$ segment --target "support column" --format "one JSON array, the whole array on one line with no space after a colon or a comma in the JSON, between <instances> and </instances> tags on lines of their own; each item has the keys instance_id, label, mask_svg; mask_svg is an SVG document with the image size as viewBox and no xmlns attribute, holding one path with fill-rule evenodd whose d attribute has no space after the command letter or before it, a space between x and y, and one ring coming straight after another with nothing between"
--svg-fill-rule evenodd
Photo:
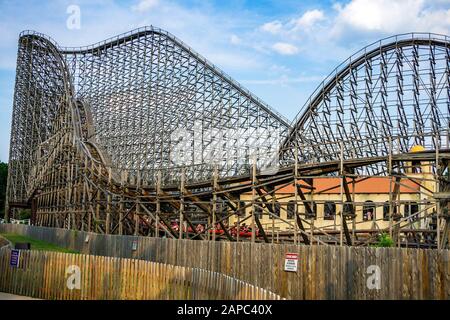
<instances>
[{"instance_id":1,"label":"support column","mask_svg":"<svg viewBox=\"0 0 450 320\"><path fill-rule=\"evenodd\" d=\"M441 172L440 167L439 156L440 140L439 135L437 135L433 138L435 138L435 167L436 165L435 174L435 193L439 193L440 191L440 176ZM436 239L437 243L437 248L440 249L441 247L440 221L441 214L440 201L437 199L435 199L436 211L436 231L437 235Z\"/></svg>"},{"instance_id":2,"label":"support column","mask_svg":"<svg viewBox=\"0 0 450 320\"><path fill-rule=\"evenodd\" d=\"M255 221L256 205L255 198L256 200L256 186L257 182L256 175L256 157L253 162L252 169L252 207L251 226L252 231L251 238L251 242L254 243L256 239Z\"/></svg>"},{"instance_id":3,"label":"support column","mask_svg":"<svg viewBox=\"0 0 450 320\"><path fill-rule=\"evenodd\" d=\"M122 192L121 194L119 208L119 212L118 231L119 235L123 235L123 224L124 204L124 198L123 194L125 182L125 176L126 172L125 171L121 171L121 188Z\"/></svg>"},{"instance_id":4,"label":"support column","mask_svg":"<svg viewBox=\"0 0 450 320\"><path fill-rule=\"evenodd\" d=\"M141 190L140 186L141 182L140 176L140 172L138 169L137 173L136 190L136 200L135 219L135 223L134 234L135 236L139 235L139 227L140 209L140 197L139 197Z\"/></svg>"},{"instance_id":5,"label":"support column","mask_svg":"<svg viewBox=\"0 0 450 320\"><path fill-rule=\"evenodd\" d=\"M156 237L159 237L159 229L161 209L160 199L161 191L161 172L159 169L157 174L156 189L156 214L155 229Z\"/></svg>"},{"instance_id":6,"label":"support column","mask_svg":"<svg viewBox=\"0 0 450 320\"><path fill-rule=\"evenodd\" d=\"M217 166L215 166L213 176L213 190L212 209L212 227L213 225L212 232L212 240L215 241L216 239L216 235L215 231L216 225L217 203L217 192L216 194L218 187L218 170Z\"/></svg>"},{"instance_id":7,"label":"support column","mask_svg":"<svg viewBox=\"0 0 450 320\"><path fill-rule=\"evenodd\" d=\"M341 218L340 225L340 246L343 246L343 242L344 230L343 228L344 222L343 220L345 219L344 214L344 195L343 191L344 183L343 179L344 179L343 155L343 144L344 143L340 142L340 167L339 171L340 179L340 195L341 203L340 220Z\"/></svg>"},{"instance_id":8,"label":"support column","mask_svg":"<svg viewBox=\"0 0 450 320\"><path fill-rule=\"evenodd\" d=\"M294 217L297 218L298 212L298 192L297 188L298 182L298 160L299 156L298 152L299 152L297 143L296 142L295 148L295 152L294 159L295 157L294 172L294 202L295 200L294 209ZM294 225L294 244L297 244L298 240L298 226L295 222Z\"/></svg>"},{"instance_id":9,"label":"support column","mask_svg":"<svg viewBox=\"0 0 450 320\"><path fill-rule=\"evenodd\" d=\"M388 166L388 172L387 172L389 179L389 236L392 240L393 238L393 225L394 223L393 218L392 197L392 139L393 138L389 137L389 145Z\"/></svg>"},{"instance_id":10,"label":"support column","mask_svg":"<svg viewBox=\"0 0 450 320\"><path fill-rule=\"evenodd\" d=\"M181 177L180 188L179 193L180 191L180 199L179 218L179 239L183 239L183 235L184 231L183 232L184 222L184 201L185 181L185 168L182 168Z\"/></svg>"},{"instance_id":11,"label":"support column","mask_svg":"<svg viewBox=\"0 0 450 320\"><path fill-rule=\"evenodd\" d=\"M107 200L106 207L106 218L105 225L106 223L105 229L105 233L108 234L110 233L110 227L111 211L111 207L112 197L110 192L108 192L106 202ZM108 189L111 189L111 185L112 175L111 168L108 168Z\"/></svg>"}]
</instances>

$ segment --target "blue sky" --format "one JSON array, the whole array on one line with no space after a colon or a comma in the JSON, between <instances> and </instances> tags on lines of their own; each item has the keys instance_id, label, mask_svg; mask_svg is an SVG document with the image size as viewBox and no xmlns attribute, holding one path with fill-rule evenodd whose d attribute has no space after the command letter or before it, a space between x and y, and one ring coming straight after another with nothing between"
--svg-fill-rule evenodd
<instances>
[{"instance_id":1,"label":"blue sky","mask_svg":"<svg viewBox=\"0 0 450 320\"><path fill-rule=\"evenodd\" d=\"M9 141L18 35L23 30L31 29L47 34L63 46L87 45L145 25L154 25L170 32L185 42L282 114L292 120L321 80L351 54L367 44L388 36L406 32L432 32L450 35L450 0L344 0L322 1L296 0L264 0L260 1L230 0L226 1L196 0L181 1L173 0L47 0L0 0L0 161L8 161ZM71 5L78 5L81 11L81 29L67 29L67 8Z\"/></svg>"}]
</instances>

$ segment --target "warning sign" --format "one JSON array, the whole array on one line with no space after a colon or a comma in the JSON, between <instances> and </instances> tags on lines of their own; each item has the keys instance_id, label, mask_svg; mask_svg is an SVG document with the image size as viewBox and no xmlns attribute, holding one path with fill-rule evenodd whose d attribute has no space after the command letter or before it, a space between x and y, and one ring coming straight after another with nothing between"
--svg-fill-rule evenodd
<instances>
[{"instance_id":1,"label":"warning sign","mask_svg":"<svg viewBox=\"0 0 450 320\"><path fill-rule=\"evenodd\" d=\"M20 259L20 251L15 249L13 250L11 250L10 262L10 266L13 267L19 267Z\"/></svg>"},{"instance_id":2,"label":"warning sign","mask_svg":"<svg viewBox=\"0 0 450 320\"><path fill-rule=\"evenodd\" d=\"M285 258L285 263L284 270L290 272L297 272L298 268L298 254L296 253L286 253Z\"/></svg>"}]
</instances>

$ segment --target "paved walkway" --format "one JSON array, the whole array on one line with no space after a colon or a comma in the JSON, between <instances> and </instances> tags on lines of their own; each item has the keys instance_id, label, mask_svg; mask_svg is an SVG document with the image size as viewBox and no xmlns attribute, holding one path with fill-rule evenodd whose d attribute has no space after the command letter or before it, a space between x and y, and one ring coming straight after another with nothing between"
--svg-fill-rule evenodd
<instances>
[{"instance_id":1,"label":"paved walkway","mask_svg":"<svg viewBox=\"0 0 450 320\"><path fill-rule=\"evenodd\" d=\"M0 300L41 300L39 299L31 298L29 297L16 295L0 292Z\"/></svg>"}]
</instances>

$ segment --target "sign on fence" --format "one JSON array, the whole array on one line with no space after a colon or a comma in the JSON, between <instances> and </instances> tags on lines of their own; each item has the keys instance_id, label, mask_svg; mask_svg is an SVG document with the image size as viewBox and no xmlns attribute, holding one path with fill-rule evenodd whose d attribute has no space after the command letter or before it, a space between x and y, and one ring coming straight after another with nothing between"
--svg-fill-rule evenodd
<instances>
[{"instance_id":1,"label":"sign on fence","mask_svg":"<svg viewBox=\"0 0 450 320\"><path fill-rule=\"evenodd\" d=\"M285 258L285 263L284 270L290 272L297 272L298 268L298 254L296 253L286 253Z\"/></svg>"},{"instance_id":2,"label":"sign on fence","mask_svg":"<svg viewBox=\"0 0 450 320\"><path fill-rule=\"evenodd\" d=\"M18 268L19 267L20 259L20 250L12 249L14 250L11 250L10 262L10 266Z\"/></svg>"}]
</instances>

